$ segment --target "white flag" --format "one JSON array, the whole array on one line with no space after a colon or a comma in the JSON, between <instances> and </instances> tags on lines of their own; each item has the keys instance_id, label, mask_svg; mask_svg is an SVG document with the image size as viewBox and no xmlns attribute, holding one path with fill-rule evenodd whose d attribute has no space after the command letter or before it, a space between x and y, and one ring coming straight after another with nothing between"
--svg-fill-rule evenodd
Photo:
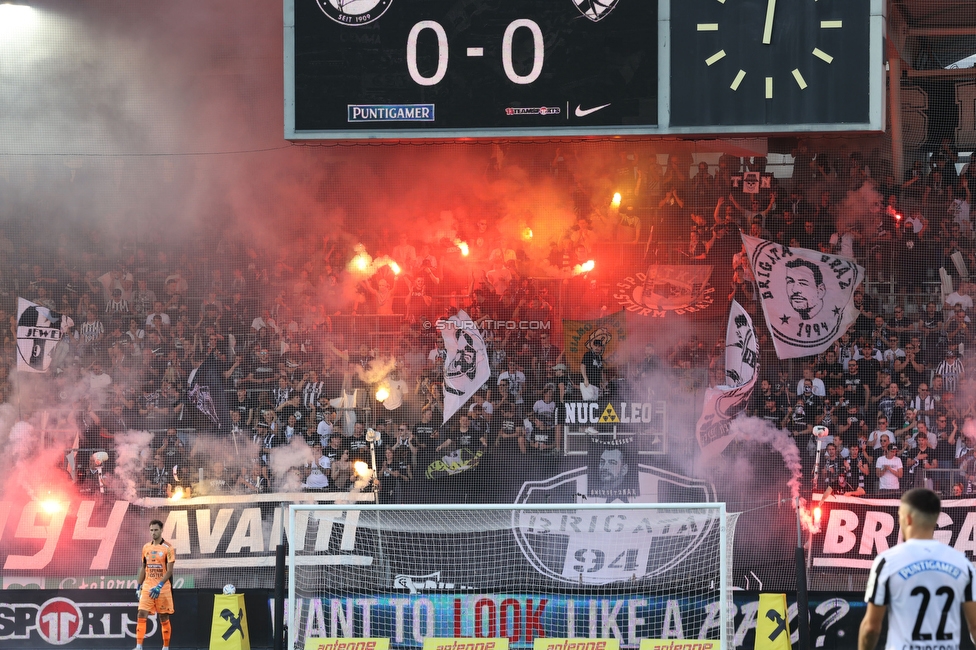
<instances>
[{"instance_id":1,"label":"white flag","mask_svg":"<svg viewBox=\"0 0 976 650\"><path fill-rule=\"evenodd\" d=\"M856 319L859 313L853 302L853 293L864 277L864 269L850 259L801 248L792 248L777 243L742 235L752 269L755 275L764 315L779 359L786 359L809 356L821 353L840 337Z\"/></svg>"},{"instance_id":2,"label":"white flag","mask_svg":"<svg viewBox=\"0 0 976 650\"><path fill-rule=\"evenodd\" d=\"M444 368L444 423L448 421L490 377L491 372L485 343L482 335L466 313L461 309L457 314L444 321L438 321L445 344L447 355Z\"/></svg>"},{"instance_id":3,"label":"white flag","mask_svg":"<svg viewBox=\"0 0 976 650\"><path fill-rule=\"evenodd\" d=\"M733 301L731 305L727 329L725 355L725 384L730 388L735 388L751 382L758 369L758 342L751 317L737 301Z\"/></svg>"},{"instance_id":4,"label":"white flag","mask_svg":"<svg viewBox=\"0 0 976 650\"><path fill-rule=\"evenodd\" d=\"M708 459L722 452L734 438L728 427L732 419L745 410L758 376L759 360L758 344L751 317L737 302L733 301L730 311L726 339L726 385L706 389L702 413L697 423L696 432L703 459Z\"/></svg>"},{"instance_id":5,"label":"white flag","mask_svg":"<svg viewBox=\"0 0 976 650\"><path fill-rule=\"evenodd\" d=\"M19 370L40 373L47 372L51 363L53 353L63 336L74 325L71 318L22 298L18 298L17 327L18 362L17 366Z\"/></svg>"}]
</instances>

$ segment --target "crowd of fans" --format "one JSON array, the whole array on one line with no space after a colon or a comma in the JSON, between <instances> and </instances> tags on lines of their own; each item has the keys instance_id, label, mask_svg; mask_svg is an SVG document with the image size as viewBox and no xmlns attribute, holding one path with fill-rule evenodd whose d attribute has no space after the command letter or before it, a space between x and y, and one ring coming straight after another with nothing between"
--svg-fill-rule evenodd
<instances>
[{"instance_id":1,"label":"crowd of fans","mask_svg":"<svg viewBox=\"0 0 976 650\"><path fill-rule=\"evenodd\" d=\"M346 490L361 480L354 465L369 458L368 431L375 431L376 474L368 485L394 500L403 484L429 476L432 461L462 465L488 454L545 455L565 450L565 433L554 418L558 403L581 399L580 382L611 390L610 372L636 387L656 372L682 379L674 385L695 391L694 371L705 371L709 384L723 383L721 343L712 351L703 336L669 337L649 329L635 338L648 343L643 355L620 359L592 378L567 362L560 344L562 317L592 318L614 312L611 277L571 271L610 241L637 263L710 264L719 320L733 297L753 313L759 333L765 331L755 285L738 233L856 258L868 268L868 280L855 296L862 313L850 331L822 356L788 363L777 360L767 340L762 349L762 376L748 412L790 432L809 460L808 476L834 493L865 494L893 492L927 480L947 492L961 479L964 494L976 491L975 416L965 358L971 353L974 286L964 281L976 261L969 211L971 166L957 173L957 158L947 144L898 180L884 157L811 152L799 145L789 180L767 174L765 159L722 156L717 165L693 164L689 155L643 156L629 146L596 178L577 173L580 155L562 146L537 173L548 176L574 206L575 222L553 241L547 259L532 259L517 247L521 233L500 233L486 216L456 224L456 236L432 239L419 232L366 229L353 238L308 236L285 250L268 250L234 241L137 242L91 230L80 241L15 225L0 236L0 306L12 325L3 342L0 400L29 400L23 387L15 397L8 374L16 367L16 296L69 315L75 322L51 361L51 392L36 394L79 410L78 477L82 483L102 490L116 435L131 429L152 431L141 493L165 497L175 490L250 493L273 489ZM444 346L435 322L461 307L478 323L535 322L540 327L485 327L492 377L461 415L442 427ZM821 424L835 434L813 478L812 431ZM274 456L300 438L309 448L300 461L276 466ZM939 291L939 268L960 288L949 295ZM206 372L211 401L192 388ZM678 341L657 354L655 339ZM480 243L469 259L462 242ZM487 173L503 173L494 155Z\"/></svg>"}]
</instances>

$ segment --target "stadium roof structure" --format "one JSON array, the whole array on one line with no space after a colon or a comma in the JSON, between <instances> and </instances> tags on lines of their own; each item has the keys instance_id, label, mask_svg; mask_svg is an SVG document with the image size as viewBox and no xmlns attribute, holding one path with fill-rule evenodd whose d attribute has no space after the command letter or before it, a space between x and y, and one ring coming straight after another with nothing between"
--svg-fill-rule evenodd
<instances>
[{"instance_id":1,"label":"stadium roof structure","mask_svg":"<svg viewBox=\"0 0 976 650\"><path fill-rule=\"evenodd\" d=\"M889 37L907 66L904 73L909 77L932 77L976 74L973 67L976 62L976 5L970 0L891 0L889 15Z\"/></svg>"}]
</instances>

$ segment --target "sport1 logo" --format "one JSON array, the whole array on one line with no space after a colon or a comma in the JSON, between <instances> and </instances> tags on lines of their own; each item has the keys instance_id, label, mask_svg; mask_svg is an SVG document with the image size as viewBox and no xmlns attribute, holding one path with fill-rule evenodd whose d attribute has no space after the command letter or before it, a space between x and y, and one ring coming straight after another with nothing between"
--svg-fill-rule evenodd
<instances>
[{"instance_id":1,"label":"sport1 logo","mask_svg":"<svg viewBox=\"0 0 976 650\"><path fill-rule=\"evenodd\" d=\"M45 602L41 607L38 613L37 626L38 633L47 643L55 645L64 645L73 640L79 633L82 621L82 613L75 603L63 598L54 598Z\"/></svg>"}]
</instances>

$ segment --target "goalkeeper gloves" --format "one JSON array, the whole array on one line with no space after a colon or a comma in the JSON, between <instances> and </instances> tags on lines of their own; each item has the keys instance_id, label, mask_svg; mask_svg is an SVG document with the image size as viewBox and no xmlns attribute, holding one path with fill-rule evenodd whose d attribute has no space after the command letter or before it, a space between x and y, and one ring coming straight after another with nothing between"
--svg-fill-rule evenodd
<instances>
[{"instance_id":1,"label":"goalkeeper gloves","mask_svg":"<svg viewBox=\"0 0 976 650\"><path fill-rule=\"evenodd\" d=\"M164 583L162 581L150 590L150 597L154 599L158 598L161 592Z\"/></svg>"},{"instance_id":2,"label":"goalkeeper gloves","mask_svg":"<svg viewBox=\"0 0 976 650\"><path fill-rule=\"evenodd\" d=\"M137 600L141 600L142 590L141 586L140 588L137 588L136 592L136 596Z\"/></svg>"}]
</instances>

